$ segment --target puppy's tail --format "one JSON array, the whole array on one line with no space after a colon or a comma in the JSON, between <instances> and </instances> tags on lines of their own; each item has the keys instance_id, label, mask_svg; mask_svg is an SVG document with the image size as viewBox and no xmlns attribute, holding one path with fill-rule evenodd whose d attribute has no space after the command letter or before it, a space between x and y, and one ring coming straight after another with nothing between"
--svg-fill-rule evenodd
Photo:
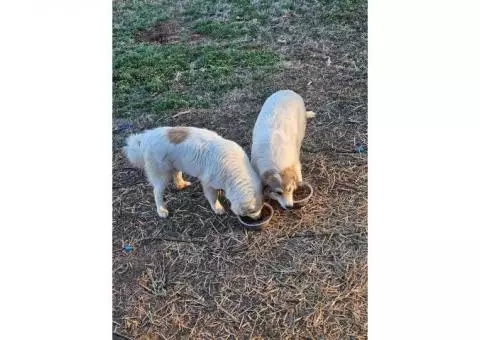
<instances>
[{"instance_id":1,"label":"puppy's tail","mask_svg":"<svg viewBox=\"0 0 480 340\"><path fill-rule=\"evenodd\" d=\"M306 117L307 119L314 118L316 115L316 113L312 111L306 111Z\"/></svg>"},{"instance_id":2,"label":"puppy's tail","mask_svg":"<svg viewBox=\"0 0 480 340\"><path fill-rule=\"evenodd\" d=\"M127 138L126 143L127 145L123 147L123 151L126 156L131 164L136 167L140 168L144 168L143 146L142 146L144 135L142 134L132 134Z\"/></svg>"}]
</instances>

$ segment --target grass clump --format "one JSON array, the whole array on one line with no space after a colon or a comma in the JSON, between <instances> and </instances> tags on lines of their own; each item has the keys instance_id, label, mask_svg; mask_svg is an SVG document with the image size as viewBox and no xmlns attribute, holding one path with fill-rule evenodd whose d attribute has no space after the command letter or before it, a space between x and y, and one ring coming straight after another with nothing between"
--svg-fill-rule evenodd
<instances>
[{"instance_id":1,"label":"grass clump","mask_svg":"<svg viewBox=\"0 0 480 340\"><path fill-rule=\"evenodd\" d=\"M246 71L265 73L278 63L279 57L273 52L266 50L251 50L241 47L228 47L193 45L187 45L180 43L165 45L148 44L142 43L120 53L114 57L113 83L114 97L114 108L116 116L126 116L140 111L158 114L168 114L164 111L190 107L206 107L215 103L219 96L227 91L243 84L243 79ZM204 96L208 101L195 99Z\"/></svg>"},{"instance_id":2,"label":"grass clump","mask_svg":"<svg viewBox=\"0 0 480 340\"><path fill-rule=\"evenodd\" d=\"M226 22L215 20L200 20L193 25L193 30L196 32L214 39L227 39L236 38L244 36L251 36L256 34L259 28L254 24L247 23L241 22Z\"/></svg>"}]
</instances>

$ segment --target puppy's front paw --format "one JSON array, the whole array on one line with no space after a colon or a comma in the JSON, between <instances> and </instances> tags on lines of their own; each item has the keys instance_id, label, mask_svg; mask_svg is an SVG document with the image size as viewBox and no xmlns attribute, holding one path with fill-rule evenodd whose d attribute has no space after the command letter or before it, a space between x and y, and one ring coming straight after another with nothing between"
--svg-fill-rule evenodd
<instances>
[{"instance_id":1,"label":"puppy's front paw","mask_svg":"<svg viewBox=\"0 0 480 340\"><path fill-rule=\"evenodd\" d=\"M185 189L186 188L191 185L191 182L187 181L184 181L181 183L176 184L176 188L179 190Z\"/></svg>"},{"instance_id":2,"label":"puppy's front paw","mask_svg":"<svg viewBox=\"0 0 480 340\"><path fill-rule=\"evenodd\" d=\"M169 213L167 209L163 207L160 207L157 211L158 215L162 218L167 218Z\"/></svg>"},{"instance_id":3,"label":"puppy's front paw","mask_svg":"<svg viewBox=\"0 0 480 340\"><path fill-rule=\"evenodd\" d=\"M221 215L225 213L225 209L224 208L218 200L215 204L214 209L213 207L214 212L218 215Z\"/></svg>"}]
</instances>

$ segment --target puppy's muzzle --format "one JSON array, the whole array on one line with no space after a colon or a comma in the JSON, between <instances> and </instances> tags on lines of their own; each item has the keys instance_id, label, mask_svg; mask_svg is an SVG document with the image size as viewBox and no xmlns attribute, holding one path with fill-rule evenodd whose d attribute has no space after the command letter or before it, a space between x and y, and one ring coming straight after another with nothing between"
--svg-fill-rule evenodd
<instances>
[{"instance_id":1,"label":"puppy's muzzle","mask_svg":"<svg viewBox=\"0 0 480 340\"><path fill-rule=\"evenodd\" d=\"M256 219L260 218L262 209L259 209L257 212L251 213L247 215L248 217L252 219Z\"/></svg>"}]
</instances>

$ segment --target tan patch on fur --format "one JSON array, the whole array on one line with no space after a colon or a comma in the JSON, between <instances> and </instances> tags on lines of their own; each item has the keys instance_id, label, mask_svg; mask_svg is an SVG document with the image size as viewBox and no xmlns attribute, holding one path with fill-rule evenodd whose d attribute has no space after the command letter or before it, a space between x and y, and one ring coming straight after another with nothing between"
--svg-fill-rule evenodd
<instances>
[{"instance_id":1,"label":"tan patch on fur","mask_svg":"<svg viewBox=\"0 0 480 340\"><path fill-rule=\"evenodd\" d=\"M167 135L170 142L174 144L178 144L182 143L188 136L189 134L188 128L184 127L174 127L169 129Z\"/></svg>"},{"instance_id":2,"label":"tan patch on fur","mask_svg":"<svg viewBox=\"0 0 480 340\"><path fill-rule=\"evenodd\" d=\"M286 186L291 183L296 183L298 179L297 178L296 172L294 166L289 166L291 167L284 168L280 173L280 177L282 178L282 182L283 186Z\"/></svg>"}]
</instances>

